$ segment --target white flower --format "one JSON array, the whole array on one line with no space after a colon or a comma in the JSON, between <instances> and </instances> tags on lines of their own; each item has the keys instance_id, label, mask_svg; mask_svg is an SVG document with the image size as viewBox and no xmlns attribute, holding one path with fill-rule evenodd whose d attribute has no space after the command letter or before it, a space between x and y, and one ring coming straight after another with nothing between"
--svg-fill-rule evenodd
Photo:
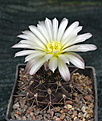
<instances>
[{"instance_id":1,"label":"white flower","mask_svg":"<svg viewBox=\"0 0 102 121\"><path fill-rule=\"evenodd\" d=\"M59 24L57 19L55 17L52 21L47 18L46 19L45 21L42 21L37 24L37 27L32 25L30 26L29 27L30 31L28 30L21 32L24 34L20 34L18 37L22 38L22 39L19 43L14 45L13 48L26 48L26 50L20 51L15 54L15 56L23 56L27 55L25 58L25 62L28 62L25 70L28 74L28 71L31 75L36 73L44 63L46 67L48 67L53 72L58 68L59 71L64 80L68 81L69 79L70 81L70 73L67 65L70 62L79 68L84 69L84 63L83 59L77 54L73 52L82 52L91 51L96 49L96 46L92 44L84 44L74 45L81 42L83 42L87 39L89 39L92 35L89 33L82 34L78 35L78 32L82 30L82 26L79 26L79 22L77 21L72 24L68 27L67 28L68 23L68 19L64 18L63 19L60 24Z\"/></svg>"}]
</instances>

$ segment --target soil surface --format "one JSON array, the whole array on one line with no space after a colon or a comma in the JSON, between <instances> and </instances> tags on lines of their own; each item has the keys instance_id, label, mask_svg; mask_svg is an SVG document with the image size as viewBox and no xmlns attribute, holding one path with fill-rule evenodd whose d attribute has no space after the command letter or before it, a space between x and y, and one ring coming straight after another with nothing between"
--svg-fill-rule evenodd
<instances>
[{"instance_id":1,"label":"soil surface","mask_svg":"<svg viewBox=\"0 0 102 121\"><path fill-rule=\"evenodd\" d=\"M51 121L93 121L94 113L94 101L92 81L89 77L82 74L79 74L76 69L76 71L71 72L71 77L70 81L67 82L62 79L57 69L55 73L53 73L49 70L50 71L43 71L42 73L41 69L34 75L32 76L28 74L26 75L24 74L24 70L22 67L19 72L18 85L16 93L14 95L14 101L13 108L11 114L11 119L26 120L32 120Z\"/></svg>"}]
</instances>

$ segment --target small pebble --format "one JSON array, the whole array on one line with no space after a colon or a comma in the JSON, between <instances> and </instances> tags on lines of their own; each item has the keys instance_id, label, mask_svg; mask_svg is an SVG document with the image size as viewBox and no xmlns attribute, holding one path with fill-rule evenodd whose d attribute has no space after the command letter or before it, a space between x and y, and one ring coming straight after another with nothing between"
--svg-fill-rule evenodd
<instances>
[{"instance_id":1,"label":"small pebble","mask_svg":"<svg viewBox=\"0 0 102 121\"><path fill-rule=\"evenodd\" d=\"M32 120L36 120L35 116L32 116Z\"/></svg>"},{"instance_id":2,"label":"small pebble","mask_svg":"<svg viewBox=\"0 0 102 121\"><path fill-rule=\"evenodd\" d=\"M78 117L80 118L84 116L83 115L82 113L78 113Z\"/></svg>"},{"instance_id":3,"label":"small pebble","mask_svg":"<svg viewBox=\"0 0 102 121\"><path fill-rule=\"evenodd\" d=\"M55 116L60 117L62 115L59 113L55 113Z\"/></svg>"},{"instance_id":4,"label":"small pebble","mask_svg":"<svg viewBox=\"0 0 102 121\"><path fill-rule=\"evenodd\" d=\"M72 115L70 114L74 113L72 111L68 111L68 114Z\"/></svg>"},{"instance_id":5,"label":"small pebble","mask_svg":"<svg viewBox=\"0 0 102 121\"><path fill-rule=\"evenodd\" d=\"M89 96L85 96L84 99L88 101L90 101L90 97Z\"/></svg>"},{"instance_id":6,"label":"small pebble","mask_svg":"<svg viewBox=\"0 0 102 121\"><path fill-rule=\"evenodd\" d=\"M21 116L20 116L17 114L13 115L19 120L21 120Z\"/></svg>"},{"instance_id":7,"label":"small pebble","mask_svg":"<svg viewBox=\"0 0 102 121\"><path fill-rule=\"evenodd\" d=\"M29 110L27 110L26 113L28 114L32 111Z\"/></svg>"},{"instance_id":8,"label":"small pebble","mask_svg":"<svg viewBox=\"0 0 102 121\"><path fill-rule=\"evenodd\" d=\"M54 112L59 112L61 108L59 107L55 107Z\"/></svg>"},{"instance_id":9,"label":"small pebble","mask_svg":"<svg viewBox=\"0 0 102 121\"><path fill-rule=\"evenodd\" d=\"M72 104L72 101L66 101L66 104Z\"/></svg>"},{"instance_id":10,"label":"small pebble","mask_svg":"<svg viewBox=\"0 0 102 121\"><path fill-rule=\"evenodd\" d=\"M77 96L78 94L77 93L73 93L73 96Z\"/></svg>"},{"instance_id":11,"label":"small pebble","mask_svg":"<svg viewBox=\"0 0 102 121\"><path fill-rule=\"evenodd\" d=\"M59 117L56 116L53 116L53 120L54 120Z\"/></svg>"},{"instance_id":12,"label":"small pebble","mask_svg":"<svg viewBox=\"0 0 102 121\"><path fill-rule=\"evenodd\" d=\"M76 118L77 119L72 120L75 121L83 121L81 120L80 120Z\"/></svg>"},{"instance_id":13,"label":"small pebble","mask_svg":"<svg viewBox=\"0 0 102 121\"><path fill-rule=\"evenodd\" d=\"M24 112L27 110L28 106L26 105L25 104L22 110Z\"/></svg>"},{"instance_id":14,"label":"small pebble","mask_svg":"<svg viewBox=\"0 0 102 121\"><path fill-rule=\"evenodd\" d=\"M34 113L32 112L30 112L30 116L34 116Z\"/></svg>"},{"instance_id":15,"label":"small pebble","mask_svg":"<svg viewBox=\"0 0 102 121\"><path fill-rule=\"evenodd\" d=\"M22 120L26 120L26 117L24 116L22 116Z\"/></svg>"},{"instance_id":16,"label":"small pebble","mask_svg":"<svg viewBox=\"0 0 102 121\"><path fill-rule=\"evenodd\" d=\"M92 103L88 106L91 108L95 107L94 106L94 104Z\"/></svg>"},{"instance_id":17,"label":"small pebble","mask_svg":"<svg viewBox=\"0 0 102 121\"><path fill-rule=\"evenodd\" d=\"M65 113L64 113L62 114L61 114L60 118L62 121L65 117Z\"/></svg>"},{"instance_id":18,"label":"small pebble","mask_svg":"<svg viewBox=\"0 0 102 121\"><path fill-rule=\"evenodd\" d=\"M13 109L16 109L20 107L18 106L20 106L18 102L13 105Z\"/></svg>"},{"instance_id":19,"label":"small pebble","mask_svg":"<svg viewBox=\"0 0 102 121\"><path fill-rule=\"evenodd\" d=\"M68 109L64 109L62 113L67 113L69 110Z\"/></svg>"},{"instance_id":20,"label":"small pebble","mask_svg":"<svg viewBox=\"0 0 102 121\"><path fill-rule=\"evenodd\" d=\"M60 118L56 118L55 121L61 121L61 119Z\"/></svg>"},{"instance_id":21,"label":"small pebble","mask_svg":"<svg viewBox=\"0 0 102 121\"><path fill-rule=\"evenodd\" d=\"M68 104L64 106L64 108L71 109L72 109L72 105Z\"/></svg>"},{"instance_id":22,"label":"small pebble","mask_svg":"<svg viewBox=\"0 0 102 121\"><path fill-rule=\"evenodd\" d=\"M77 111L73 111L73 115L76 116L77 116Z\"/></svg>"},{"instance_id":23,"label":"small pebble","mask_svg":"<svg viewBox=\"0 0 102 121\"><path fill-rule=\"evenodd\" d=\"M36 115L37 115L41 112L38 110L37 110L33 113Z\"/></svg>"},{"instance_id":24,"label":"small pebble","mask_svg":"<svg viewBox=\"0 0 102 121\"><path fill-rule=\"evenodd\" d=\"M71 115L71 119L72 119L76 116L73 115Z\"/></svg>"},{"instance_id":25,"label":"small pebble","mask_svg":"<svg viewBox=\"0 0 102 121\"><path fill-rule=\"evenodd\" d=\"M66 117L67 121L71 121L71 118L67 115Z\"/></svg>"},{"instance_id":26,"label":"small pebble","mask_svg":"<svg viewBox=\"0 0 102 121\"><path fill-rule=\"evenodd\" d=\"M85 117L84 119L83 117L82 121L86 121Z\"/></svg>"},{"instance_id":27,"label":"small pebble","mask_svg":"<svg viewBox=\"0 0 102 121\"><path fill-rule=\"evenodd\" d=\"M14 112L11 113L11 118L14 119L15 119Z\"/></svg>"},{"instance_id":28,"label":"small pebble","mask_svg":"<svg viewBox=\"0 0 102 121\"><path fill-rule=\"evenodd\" d=\"M61 110L60 113L64 113L64 110Z\"/></svg>"},{"instance_id":29,"label":"small pebble","mask_svg":"<svg viewBox=\"0 0 102 121\"><path fill-rule=\"evenodd\" d=\"M86 107L84 105L81 109L81 111L85 113L86 111Z\"/></svg>"},{"instance_id":30,"label":"small pebble","mask_svg":"<svg viewBox=\"0 0 102 121\"><path fill-rule=\"evenodd\" d=\"M21 115L21 112L17 111L15 113L19 115Z\"/></svg>"},{"instance_id":31,"label":"small pebble","mask_svg":"<svg viewBox=\"0 0 102 121\"><path fill-rule=\"evenodd\" d=\"M37 115L35 120L42 120L43 118L43 116L42 115L38 115L38 117Z\"/></svg>"}]
</instances>

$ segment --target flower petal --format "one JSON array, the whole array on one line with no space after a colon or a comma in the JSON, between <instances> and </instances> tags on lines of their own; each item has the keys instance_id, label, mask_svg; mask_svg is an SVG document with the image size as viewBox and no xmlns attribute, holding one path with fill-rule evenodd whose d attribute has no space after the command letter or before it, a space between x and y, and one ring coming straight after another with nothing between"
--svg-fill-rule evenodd
<instances>
[{"instance_id":1,"label":"flower petal","mask_svg":"<svg viewBox=\"0 0 102 121\"><path fill-rule=\"evenodd\" d=\"M80 62L81 60L84 64L84 61L82 57L76 53L72 52L68 52L67 55L70 54L74 56L79 59L80 59Z\"/></svg>"},{"instance_id":2,"label":"flower petal","mask_svg":"<svg viewBox=\"0 0 102 121\"><path fill-rule=\"evenodd\" d=\"M81 31L83 27L82 26L78 26L75 30L74 33L76 33L76 34Z\"/></svg>"},{"instance_id":3,"label":"flower petal","mask_svg":"<svg viewBox=\"0 0 102 121\"><path fill-rule=\"evenodd\" d=\"M35 46L33 43L33 45L25 43L19 43L14 45L13 44L12 48L25 48L32 49L43 50L43 48L42 48L38 46L37 47L35 43ZM23 40L22 39L22 41L23 41ZM25 41L26 41L26 40L25 39Z\"/></svg>"},{"instance_id":4,"label":"flower petal","mask_svg":"<svg viewBox=\"0 0 102 121\"><path fill-rule=\"evenodd\" d=\"M52 23L51 20L50 20L47 18L46 17L45 24L45 25L49 35L50 41L54 40L53 39L52 27Z\"/></svg>"},{"instance_id":5,"label":"flower petal","mask_svg":"<svg viewBox=\"0 0 102 121\"><path fill-rule=\"evenodd\" d=\"M61 54L57 56L65 63L68 63L69 65L69 57L68 59L66 52L65 54Z\"/></svg>"},{"instance_id":6,"label":"flower petal","mask_svg":"<svg viewBox=\"0 0 102 121\"><path fill-rule=\"evenodd\" d=\"M38 44L39 47L44 48L45 48L45 45L41 42L42 41L38 39L31 31L26 30L22 32L23 34L17 36L24 39L27 39L25 40L21 40L20 43L26 43L30 43L34 45L37 44L36 47ZM26 41L27 41L28 42L26 42Z\"/></svg>"},{"instance_id":7,"label":"flower petal","mask_svg":"<svg viewBox=\"0 0 102 121\"><path fill-rule=\"evenodd\" d=\"M49 65L48 67L49 61L46 61L44 64L44 70L47 71L49 70Z\"/></svg>"},{"instance_id":8,"label":"flower petal","mask_svg":"<svg viewBox=\"0 0 102 121\"><path fill-rule=\"evenodd\" d=\"M27 40L22 40L18 43L30 45L37 49L37 48L43 50L45 49L44 43L43 45L39 40L37 41L36 39L36 42Z\"/></svg>"},{"instance_id":9,"label":"flower petal","mask_svg":"<svg viewBox=\"0 0 102 121\"><path fill-rule=\"evenodd\" d=\"M24 39L28 39L29 41L29 37L27 35L21 34L16 37L18 37Z\"/></svg>"},{"instance_id":10,"label":"flower petal","mask_svg":"<svg viewBox=\"0 0 102 121\"><path fill-rule=\"evenodd\" d=\"M29 61L26 65L26 67L24 71L25 74L29 73L30 70L34 63L35 63L39 60L38 59L42 58L41 57L39 58L33 59Z\"/></svg>"},{"instance_id":11,"label":"flower petal","mask_svg":"<svg viewBox=\"0 0 102 121\"><path fill-rule=\"evenodd\" d=\"M69 52L67 55L67 56L69 59L69 61L77 67L83 69L85 68L84 60L77 54L72 52Z\"/></svg>"},{"instance_id":12,"label":"flower petal","mask_svg":"<svg viewBox=\"0 0 102 121\"><path fill-rule=\"evenodd\" d=\"M62 51L64 52L71 51L84 52L96 50L97 48L95 45L91 44L81 44L79 45L74 45L67 48Z\"/></svg>"},{"instance_id":13,"label":"flower petal","mask_svg":"<svg viewBox=\"0 0 102 121\"><path fill-rule=\"evenodd\" d=\"M61 23L58 30L57 41L60 41L63 35L68 23L68 19L64 18L61 22Z\"/></svg>"},{"instance_id":14,"label":"flower petal","mask_svg":"<svg viewBox=\"0 0 102 121\"><path fill-rule=\"evenodd\" d=\"M34 63L29 72L30 72L31 75L35 74L41 67L45 62L46 60L43 58L39 59L36 63Z\"/></svg>"},{"instance_id":15,"label":"flower petal","mask_svg":"<svg viewBox=\"0 0 102 121\"><path fill-rule=\"evenodd\" d=\"M78 36L74 38L69 41L66 41L66 42L63 47L63 49L67 47L80 42L84 42L85 40L90 38L91 36L92 38L92 34L90 33L87 33L79 35Z\"/></svg>"},{"instance_id":16,"label":"flower petal","mask_svg":"<svg viewBox=\"0 0 102 121\"><path fill-rule=\"evenodd\" d=\"M92 35L91 33L86 33L84 34L78 35L74 41L73 40L72 44L75 44L80 42L83 42L93 36Z\"/></svg>"},{"instance_id":17,"label":"flower petal","mask_svg":"<svg viewBox=\"0 0 102 121\"><path fill-rule=\"evenodd\" d=\"M58 27L58 21L55 17L53 20L53 38L55 42L57 39Z\"/></svg>"},{"instance_id":18,"label":"flower petal","mask_svg":"<svg viewBox=\"0 0 102 121\"><path fill-rule=\"evenodd\" d=\"M27 40L22 40L18 43L24 44L33 45L35 45L35 43L31 41Z\"/></svg>"},{"instance_id":19,"label":"flower petal","mask_svg":"<svg viewBox=\"0 0 102 121\"><path fill-rule=\"evenodd\" d=\"M62 38L62 43L67 37L67 39L73 36L74 35L75 37L76 33L74 31L76 30L79 24L79 22L77 21L75 22L68 27L65 32Z\"/></svg>"},{"instance_id":20,"label":"flower petal","mask_svg":"<svg viewBox=\"0 0 102 121\"><path fill-rule=\"evenodd\" d=\"M70 79L70 73L68 68L66 64L64 63L62 63L64 62L59 59L58 60L58 68L61 75L64 80L69 81Z\"/></svg>"},{"instance_id":21,"label":"flower petal","mask_svg":"<svg viewBox=\"0 0 102 121\"><path fill-rule=\"evenodd\" d=\"M38 29L49 43L49 35L47 30L45 26L45 23L42 21L41 23L40 21L38 25L37 23L37 27Z\"/></svg>"},{"instance_id":22,"label":"flower petal","mask_svg":"<svg viewBox=\"0 0 102 121\"><path fill-rule=\"evenodd\" d=\"M26 62L31 60L37 58L41 57L45 55L45 52L39 51L34 51L34 53L27 56L26 55L25 62Z\"/></svg>"},{"instance_id":23,"label":"flower petal","mask_svg":"<svg viewBox=\"0 0 102 121\"><path fill-rule=\"evenodd\" d=\"M53 74L56 69L58 64L58 61L56 57L52 57L49 61L49 69L52 70Z\"/></svg>"},{"instance_id":24,"label":"flower petal","mask_svg":"<svg viewBox=\"0 0 102 121\"><path fill-rule=\"evenodd\" d=\"M34 37L35 36L31 31L27 30L21 32L23 33L23 34L27 36L32 39L31 37Z\"/></svg>"},{"instance_id":25,"label":"flower petal","mask_svg":"<svg viewBox=\"0 0 102 121\"><path fill-rule=\"evenodd\" d=\"M18 44L13 45L12 48L25 48L34 49L34 47L30 45L18 43Z\"/></svg>"},{"instance_id":26,"label":"flower petal","mask_svg":"<svg viewBox=\"0 0 102 121\"><path fill-rule=\"evenodd\" d=\"M38 28L32 25L29 26L29 27L31 31L35 34L37 38L39 38L42 43L46 45L47 43L46 39L44 37L38 29Z\"/></svg>"},{"instance_id":27,"label":"flower petal","mask_svg":"<svg viewBox=\"0 0 102 121\"><path fill-rule=\"evenodd\" d=\"M46 60L47 61L54 55L50 54L46 54L44 57Z\"/></svg>"},{"instance_id":28,"label":"flower petal","mask_svg":"<svg viewBox=\"0 0 102 121\"><path fill-rule=\"evenodd\" d=\"M15 54L15 57L19 56L23 56L34 53L34 50L22 50L24 51L20 51Z\"/></svg>"}]
</instances>

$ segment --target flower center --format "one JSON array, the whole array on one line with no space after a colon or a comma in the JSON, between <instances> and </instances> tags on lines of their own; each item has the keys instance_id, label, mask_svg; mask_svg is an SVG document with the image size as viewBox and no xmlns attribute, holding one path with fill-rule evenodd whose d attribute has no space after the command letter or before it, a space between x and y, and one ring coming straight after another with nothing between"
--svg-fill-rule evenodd
<instances>
[{"instance_id":1,"label":"flower center","mask_svg":"<svg viewBox=\"0 0 102 121\"><path fill-rule=\"evenodd\" d=\"M57 41L52 41L48 43L47 46L47 51L51 53L57 53L61 52L61 43Z\"/></svg>"}]
</instances>

